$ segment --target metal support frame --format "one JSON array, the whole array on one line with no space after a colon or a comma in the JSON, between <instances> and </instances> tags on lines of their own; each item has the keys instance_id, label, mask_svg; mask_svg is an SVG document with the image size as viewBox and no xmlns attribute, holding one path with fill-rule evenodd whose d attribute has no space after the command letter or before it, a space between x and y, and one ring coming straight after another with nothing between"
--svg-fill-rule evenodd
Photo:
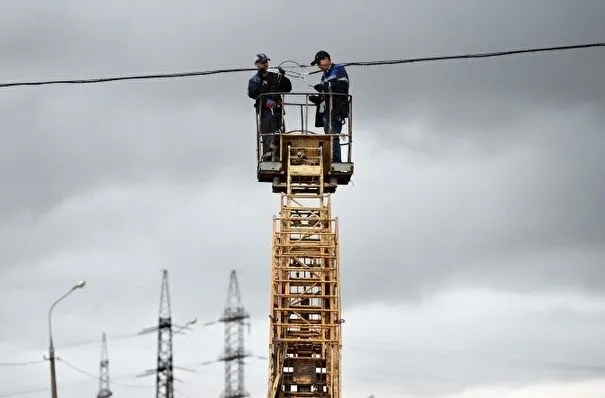
<instances>
[{"instance_id":1,"label":"metal support frame","mask_svg":"<svg viewBox=\"0 0 605 398\"><path fill-rule=\"evenodd\" d=\"M314 132L313 129L316 129L314 120L316 105L308 98L319 93L304 93L267 93L259 95L259 99L268 96L280 95L282 106L279 116L281 119L281 126L280 135L286 135L299 133L306 134L325 134L322 128L322 132ZM335 134L330 131L326 134L332 137L338 136L341 141L341 148L346 148L346 152L342 154L347 163L353 163L352 149L353 133L353 126L352 121L353 117L352 96L348 94L334 93L330 93L327 108L332 110L332 99L335 97L346 97L348 104L348 114L346 126L340 134ZM257 132L256 140L257 148L256 153L257 157L257 161L261 161L262 155L262 138L268 136L260 132L261 120L261 109L257 109L255 113L256 130ZM299 119L296 123L293 118L288 119L285 115L299 115ZM294 127L289 130L285 127L291 123ZM309 117L313 118L310 130L309 125ZM279 159L283 158L282 152Z\"/></svg>"},{"instance_id":2,"label":"metal support frame","mask_svg":"<svg viewBox=\"0 0 605 398\"><path fill-rule=\"evenodd\" d=\"M324 193L324 168L330 167L330 155L326 156L324 143L330 143L330 138L318 135L300 135L287 146L286 192L281 194L281 210L279 216L274 217L273 234L273 256L271 277L270 336L268 398L308 397L313 398L341 398L341 318L339 256L337 219L331 216L331 195Z\"/></svg>"},{"instance_id":3,"label":"metal support frame","mask_svg":"<svg viewBox=\"0 0 605 398\"><path fill-rule=\"evenodd\" d=\"M238 281L236 271L232 270L230 276L230 281L223 315L219 320L225 324L224 337L224 351L220 360L225 362L224 379L224 388L221 398L244 398L249 396L244 384L244 371L245 364L244 359L250 355L245 350L244 337L244 328L246 321L250 316L244 308Z\"/></svg>"},{"instance_id":4,"label":"metal support frame","mask_svg":"<svg viewBox=\"0 0 605 398\"><path fill-rule=\"evenodd\" d=\"M162 277L160 305L158 324L158 343L156 377L156 398L174 398L174 389L173 385L174 381L173 364L173 348L172 339L173 335L172 326L171 309L167 270L162 270Z\"/></svg>"},{"instance_id":5,"label":"metal support frame","mask_svg":"<svg viewBox=\"0 0 605 398\"><path fill-rule=\"evenodd\" d=\"M105 332L103 332L102 337L102 341L101 356L99 366L99 390L96 398L110 398L113 394L110 388L109 373L109 361L106 336Z\"/></svg>"}]
</instances>

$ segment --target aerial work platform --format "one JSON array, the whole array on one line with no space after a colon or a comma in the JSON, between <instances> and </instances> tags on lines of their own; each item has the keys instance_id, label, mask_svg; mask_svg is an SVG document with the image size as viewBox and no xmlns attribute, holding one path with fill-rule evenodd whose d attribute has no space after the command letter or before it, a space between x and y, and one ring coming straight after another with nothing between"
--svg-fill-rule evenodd
<instances>
[{"instance_id":1,"label":"aerial work platform","mask_svg":"<svg viewBox=\"0 0 605 398\"><path fill-rule=\"evenodd\" d=\"M352 153L351 101L336 101L349 107L345 124L338 135L323 130L316 114L317 105L311 101L313 94L279 93L283 107L263 110L264 115L257 113L257 128L258 182L272 183L273 192L280 194L280 214L274 218L273 227L271 280L269 366L267 398L341 398L342 383L341 332L342 324L341 309L338 219L332 215L331 196L339 185L347 185L353 173ZM340 140L342 162L334 162L332 149L334 136ZM315 131L309 130L310 110ZM263 146L262 139L273 144ZM298 128L286 130L292 124ZM261 135L261 120L264 124Z\"/></svg>"},{"instance_id":2,"label":"aerial work platform","mask_svg":"<svg viewBox=\"0 0 605 398\"><path fill-rule=\"evenodd\" d=\"M323 127L315 127L316 111L317 105L308 98L318 93L279 93L282 99L282 109L277 115L281 121L278 132L278 138L275 142L272 159L263 159L262 141L271 139L274 134L262 134L261 129L261 114L256 112L257 140L257 177L259 182L272 183L273 193L283 193L287 191L288 170L289 165L320 167L322 171L323 189L324 193L334 193L338 185L346 185L350 182L354 168L352 157L352 126L351 122L352 108L351 96L347 94L348 102L348 116L340 134L335 134L330 131L325 134ZM299 175L292 175L297 181L296 191L304 192L305 180L312 191L318 184L314 181L317 172L302 175L299 170ZM339 138L341 149L341 162L334 162L332 158L332 149L334 136ZM317 151L321 147L321 162L319 162ZM309 117L313 122L313 130L309 129ZM289 130L290 124L298 127Z\"/></svg>"}]
</instances>

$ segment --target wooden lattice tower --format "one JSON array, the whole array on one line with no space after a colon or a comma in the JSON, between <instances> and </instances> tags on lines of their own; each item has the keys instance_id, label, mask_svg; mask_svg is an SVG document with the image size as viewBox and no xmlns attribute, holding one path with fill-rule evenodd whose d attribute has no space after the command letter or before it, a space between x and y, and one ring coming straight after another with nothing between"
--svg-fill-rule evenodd
<instances>
[{"instance_id":1,"label":"wooden lattice tower","mask_svg":"<svg viewBox=\"0 0 605 398\"><path fill-rule=\"evenodd\" d=\"M273 221L273 253L271 277L269 369L268 398L341 398L341 323L339 244L337 219L331 213L331 193L335 192L337 185L345 185L349 183L353 170L350 145L346 162L332 163L332 135L308 131L305 127L308 123L301 119L301 129L287 132L283 128L280 137L279 161L266 162L259 159L258 178L260 182L273 182L273 191L281 195L280 213ZM288 103L287 98L286 94L283 104L300 106L302 119L307 107L312 107L305 93L305 104ZM350 121L349 131L343 135L347 136L349 146L351 141Z\"/></svg>"}]
</instances>

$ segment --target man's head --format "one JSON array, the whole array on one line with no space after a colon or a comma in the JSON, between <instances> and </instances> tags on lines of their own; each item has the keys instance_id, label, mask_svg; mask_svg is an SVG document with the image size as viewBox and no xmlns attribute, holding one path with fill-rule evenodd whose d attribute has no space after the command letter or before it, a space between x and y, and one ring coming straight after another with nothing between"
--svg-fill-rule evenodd
<instances>
[{"instance_id":1,"label":"man's head","mask_svg":"<svg viewBox=\"0 0 605 398\"><path fill-rule=\"evenodd\" d=\"M327 71L330 67L332 63L331 60L329 53L323 50L319 50L316 54L312 62L311 61L311 65L318 65L318 68L323 71Z\"/></svg>"},{"instance_id":2,"label":"man's head","mask_svg":"<svg viewBox=\"0 0 605 398\"><path fill-rule=\"evenodd\" d=\"M255 58L254 62L257 69L262 70L267 70L268 68L268 61L270 61L270 59L267 55L263 53L260 53L255 56Z\"/></svg>"}]
</instances>

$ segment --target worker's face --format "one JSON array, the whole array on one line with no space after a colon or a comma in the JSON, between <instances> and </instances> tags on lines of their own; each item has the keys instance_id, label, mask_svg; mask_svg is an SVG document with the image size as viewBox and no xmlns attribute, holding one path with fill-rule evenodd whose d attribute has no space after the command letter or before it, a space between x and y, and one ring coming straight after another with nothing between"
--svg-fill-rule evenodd
<instances>
[{"instance_id":1,"label":"worker's face","mask_svg":"<svg viewBox=\"0 0 605 398\"><path fill-rule=\"evenodd\" d=\"M331 64L331 62L330 58L326 57L326 58L321 59L318 64L319 69L325 72L326 71L330 68Z\"/></svg>"},{"instance_id":2,"label":"worker's face","mask_svg":"<svg viewBox=\"0 0 605 398\"><path fill-rule=\"evenodd\" d=\"M263 61L265 62L259 62L255 63L256 67L260 70L264 70L268 69L268 61Z\"/></svg>"}]
</instances>

